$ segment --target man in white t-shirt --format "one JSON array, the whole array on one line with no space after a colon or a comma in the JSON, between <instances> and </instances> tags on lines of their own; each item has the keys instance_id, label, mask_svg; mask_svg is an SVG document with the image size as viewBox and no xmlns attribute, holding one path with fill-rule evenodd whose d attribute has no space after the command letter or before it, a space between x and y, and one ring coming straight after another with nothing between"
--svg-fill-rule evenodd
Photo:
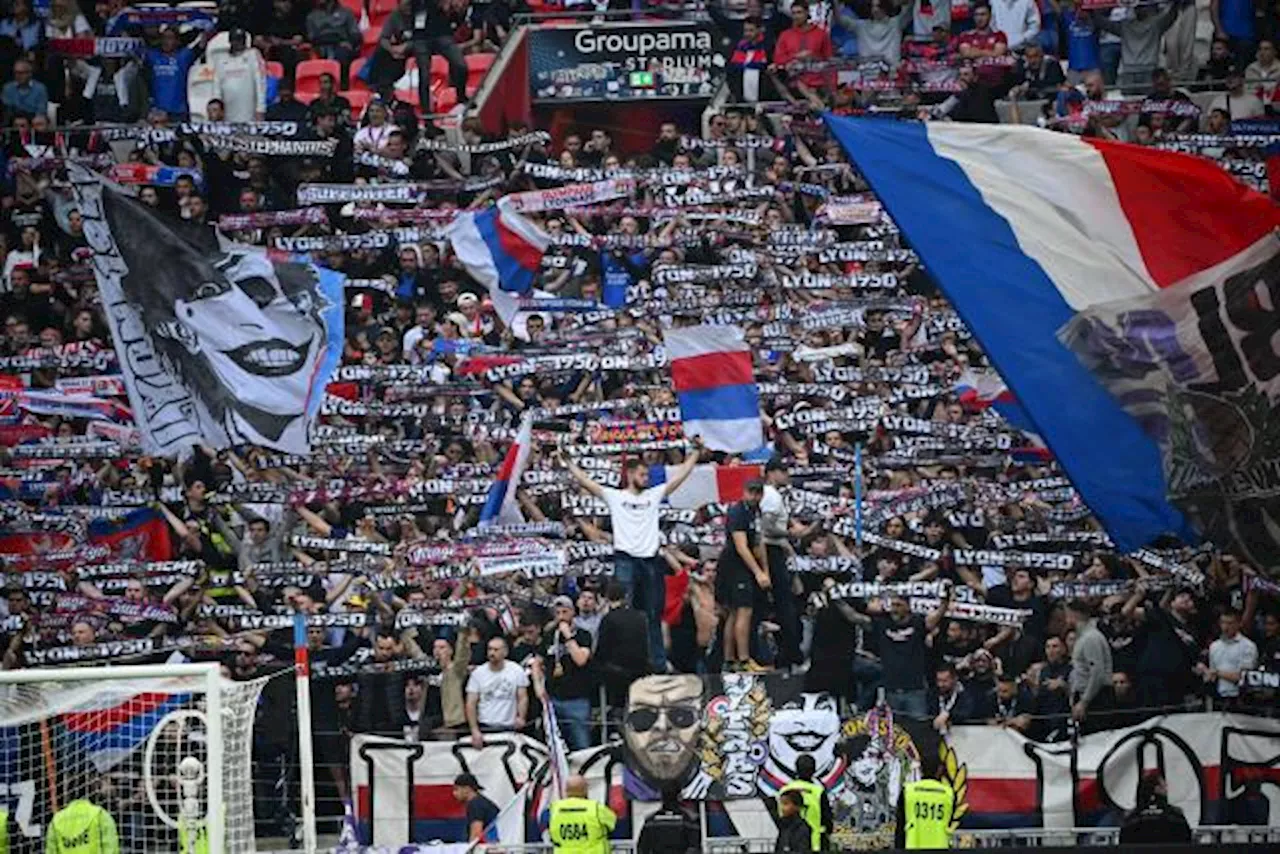
<instances>
[{"instance_id":1,"label":"man in white t-shirt","mask_svg":"<svg viewBox=\"0 0 1280 854\"><path fill-rule=\"evenodd\" d=\"M529 679L523 667L507 660L508 648L506 639L500 636L490 639L487 645L487 664L472 671L467 683L465 712L471 734L472 745L479 750L483 744L482 731L501 731L522 730L526 724Z\"/></svg>"},{"instance_id":2,"label":"man in white t-shirt","mask_svg":"<svg viewBox=\"0 0 1280 854\"><path fill-rule=\"evenodd\" d=\"M665 483L650 488L648 466L638 458L628 461L624 468L625 488L621 490L602 486L571 461L565 461L570 473L587 492L605 501L609 508L614 549L614 577L623 587L628 605L644 612L647 620L651 663L658 673L666 672L667 659L661 633L661 617L665 602L665 564L657 554L661 545L659 523L661 506L665 498L681 486L698 463L703 444L701 437L693 437L693 447L673 476Z\"/></svg>"}]
</instances>

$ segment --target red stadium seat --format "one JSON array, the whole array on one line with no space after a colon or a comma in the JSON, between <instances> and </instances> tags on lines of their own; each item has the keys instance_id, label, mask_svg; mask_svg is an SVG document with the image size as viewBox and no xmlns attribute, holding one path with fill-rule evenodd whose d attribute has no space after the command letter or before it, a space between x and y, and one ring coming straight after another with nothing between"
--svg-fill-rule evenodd
<instances>
[{"instance_id":1,"label":"red stadium seat","mask_svg":"<svg viewBox=\"0 0 1280 854\"><path fill-rule=\"evenodd\" d=\"M295 76L297 92L318 92L319 86L319 78L326 73L331 74L336 82L341 81L341 67L337 61L326 59L314 59L301 62L297 66Z\"/></svg>"},{"instance_id":2,"label":"red stadium seat","mask_svg":"<svg viewBox=\"0 0 1280 854\"><path fill-rule=\"evenodd\" d=\"M351 10L358 23L362 16L364 9L364 0L340 0L342 5Z\"/></svg>"},{"instance_id":3,"label":"red stadium seat","mask_svg":"<svg viewBox=\"0 0 1280 854\"><path fill-rule=\"evenodd\" d=\"M447 81L449 78L449 69L447 60L442 55L432 55L430 73L434 85L435 81Z\"/></svg>"},{"instance_id":4,"label":"red stadium seat","mask_svg":"<svg viewBox=\"0 0 1280 854\"><path fill-rule=\"evenodd\" d=\"M274 61L269 61L265 63L267 75L279 79L283 79L284 75L284 69L282 63Z\"/></svg>"},{"instance_id":5,"label":"red stadium seat","mask_svg":"<svg viewBox=\"0 0 1280 854\"><path fill-rule=\"evenodd\" d=\"M310 91L306 92L295 92L295 100L307 105L309 105L317 98L319 93L316 91Z\"/></svg>"},{"instance_id":6,"label":"red stadium seat","mask_svg":"<svg viewBox=\"0 0 1280 854\"><path fill-rule=\"evenodd\" d=\"M468 95L474 94L479 88L484 78L494 63L496 55L489 53L479 53L465 56L468 71L467 88Z\"/></svg>"},{"instance_id":7,"label":"red stadium seat","mask_svg":"<svg viewBox=\"0 0 1280 854\"><path fill-rule=\"evenodd\" d=\"M444 114L458 104L458 93L454 88L447 86L432 89L432 102L430 112L434 114Z\"/></svg>"},{"instance_id":8,"label":"red stadium seat","mask_svg":"<svg viewBox=\"0 0 1280 854\"><path fill-rule=\"evenodd\" d=\"M368 104L374 98L374 93L367 90L361 90L353 89L340 93L351 103L352 121L358 123L364 112Z\"/></svg>"},{"instance_id":9,"label":"red stadium seat","mask_svg":"<svg viewBox=\"0 0 1280 854\"><path fill-rule=\"evenodd\" d=\"M352 90L368 90L367 84L357 76L361 69L369 61L365 58L359 57L351 61L349 68L349 85Z\"/></svg>"}]
</instances>

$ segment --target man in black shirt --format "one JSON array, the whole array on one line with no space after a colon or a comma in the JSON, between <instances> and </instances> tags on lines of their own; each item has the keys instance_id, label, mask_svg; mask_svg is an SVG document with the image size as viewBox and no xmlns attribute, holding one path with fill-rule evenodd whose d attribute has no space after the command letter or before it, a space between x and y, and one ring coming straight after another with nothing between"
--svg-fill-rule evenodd
<instances>
[{"instance_id":1,"label":"man in black shirt","mask_svg":"<svg viewBox=\"0 0 1280 854\"><path fill-rule=\"evenodd\" d=\"M1066 736L1066 718L1070 711L1069 692L1069 682L1071 666L1063 640L1055 635L1048 638L1045 643L1045 662L1032 670L1033 676L1031 682L1035 698L1038 732L1035 737L1040 741L1059 741Z\"/></svg>"},{"instance_id":2,"label":"man in black shirt","mask_svg":"<svg viewBox=\"0 0 1280 854\"><path fill-rule=\"evenodd\" d=\"M935 610L926 616L913 614L905 597L896 594L890 600L889 614L875 617L872 633L875 649L880 658L883 671L883 682L888 703L895 713L922 720L928 713L929 705L926 687L927 662L926 637L938 627L951 601L953 591L949 589ZM869 611L875 612L877 603L869 603Z\"/></svg>"},{"instance_id":3,"label":"man in black shirt","mask_svg":"<svg viewBox=\"0 0 1280 854\"><path fill-rule=\"evenodd\" d=\"M1140 701L1143 706L1153 708L1178 704L1192 690L1191 679L1202 648L1193 623L1197 608L1194 596L1190 591L1169 589L1157 605L1141 604L1147 595L1146 585L1140 581L1121 612L1138 623L1141 647L1136 674Z\"/></svg>"},{"instance_id":4,"label":"man in black shirt","mask_svg":"<svg viewBox=\"0 0 1280 854\"><path fill-rule=\"evenodd\" d=\"M652 664L649 657L648 628L645 614L627 605L625 591L620 583L613 579L606 588L604 593L609 607L601 621L595 649L595 666L605 685L610 708L619 709L625 702L630 683L652 672Z\"/></svg>"},{"instance_id":5,"label":"man in black shirt","mask_svg":"<svg viewBox=\"0 0 1280 854\"><path fill-rule=\"evenodd\" d=\"M561 732L571 750L580 750L591 746L589 722L591 709L592 682L589 667L592 652L590 632L573 626L575 610L572 600L566 596L558 596L553 603L553 621L544 632L542 649L547 675L547 688Z\"/></svg>"},{"instance_id":6,"label":"man in black shirt","mask_svg":"<svg viewBox=\"0 0 1280 854\"><path fill-rule=\"evenodd\" d=\"M771 584L762 544L758 540L757 516L763 492L763 481L753 479L745 485L743 500L729 508L726 525L728 536L719 560L717 573L718 591L717 599L727 610L723 633L725 672L756 671L766 669L750 658L752 618L757 591L768 591Z\"/></svg>"},{"instance_id":7,"label":"man in black shirt","mask_svg":"<svg viewBox=\"0 0 1280 854\"><path fill-rule=\"evenodd\" d=\"M467 834L466 842L497 842L496 833L491 839L486 837L486 830L498 816L500 809L490 800L481 794L482 787L475 776L469 773L456 776L453 786L453 797L465 806Z\"/></svg>"}]
</instances>

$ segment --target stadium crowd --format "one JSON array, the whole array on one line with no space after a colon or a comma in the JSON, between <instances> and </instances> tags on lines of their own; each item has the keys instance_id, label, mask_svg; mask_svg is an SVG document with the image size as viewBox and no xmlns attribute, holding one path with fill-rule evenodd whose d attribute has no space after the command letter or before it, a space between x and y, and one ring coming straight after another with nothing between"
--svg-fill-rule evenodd
<instances>
[{"instance_id":1,"label":"stadium crowd","mask_svg":"<svg viewBox=\"0 0 1280 854\"><path fill-rule=\"evenodd\" d=\"M6 596L0 610L4 669L67 661L217 659L243 680L292 662L290 630L262 618L297 611L320 616L309 629L318 756L344 796L345 736L356 731L481 740L486 729L536 729L538 702L552 702L570 747L591 745L624 685L647 672L787 671L863 710L883 696L896 713L948 725L987 722L1048 740L1069 738L1075 725L1115 728L1188 703L1264 709L1275 697L1242 692L1241 672L1280 669L1280 586L1269 570L1210 547L1119 555L1045 450L1000 419L976 390L991 366L813 112L886 112L910 119L997 122L997 99L1042 101L1044 126L1174 147L1268 114L1280 100L1275 4L1213 0L1213 49L1201 64L1194 55L1195 7L1177 3L1091 11L1072 0L860 4L856 7L716 8L712 17L729 37L731 104L697 127L663 123L648 151L618 151L607 127L584 127L554 140L521 125L490 136L475 118L431 119L472 95L524 4L409 1L393 6L283 0L130 17L121 0L78 9L74 0L10 0L0 21L5 136L0 158L4 422L0 425ZM66 157L106 170L174 228L209 242L214 230L281 253L302 251L347 277L345 349L307 459L256 448L197 448L185 463L145 456L134 449L79 213L59 196ZM439 229L455 211L484 208L500 196L623 175L637 182L624 200L528 213L553 239L536 286L560 302L505 325ZM664 324L739 323L752 347L768 448L731 456L685 443L660 346ZM471 537L495 473L525 414L531 414L535 448L517 496L527 522ZM324 157L265 146L220 147L190 121L297 124L296 141L329 143ZM661 496L698 462L741 476L731 502L663 508ZM411 181L429 188L422 203L299 201L299 186L326 182L374 187ZM104 564L88 543L123 512L149 526L147 552ZM293 688L285 683L260 711L259 760L284 761ZM193 111L188 87L222 32L207 98ZM1202 115L1183 87L1193 79L1218 95ZM851 580L895 585L887 595L844 595ZM512 557L514 572L475 574L479 558ZM115 56L107 35L145 41ZM1248 160L1260 148L1205 152Z\"/></svg>"}]
</instances>

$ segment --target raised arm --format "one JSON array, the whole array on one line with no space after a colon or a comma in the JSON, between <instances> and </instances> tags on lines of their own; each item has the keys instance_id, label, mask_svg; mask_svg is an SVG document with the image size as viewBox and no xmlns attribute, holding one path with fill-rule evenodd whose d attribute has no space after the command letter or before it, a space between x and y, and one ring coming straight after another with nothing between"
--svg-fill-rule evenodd
<instances>
[{"instance_id":1,"label":"raised arm","mask_svg":"<svg viewBox=\"0 0 1280 854\"><path fill-rule=\"evenodd\" d=\"M571 475L584 490L596 497L603 499L605 494L603 488L597 483L561 451L557 450L553 455L553 460L564 464Z\"/></svg>"},{"instance_id":2,"label":"raised arm","mask_svg":"<svg viewBox=\"0 0 1280 854\"><path fill-rule=\"evenodd\" d=\"M677 470L674 477L665 484L663 494L669 496L682 485L692 472L694 467L699 463L704 444L702 436L696 436L692 438L693 449L687 454L685 459Z\"/></svg>"}]
</instances>

